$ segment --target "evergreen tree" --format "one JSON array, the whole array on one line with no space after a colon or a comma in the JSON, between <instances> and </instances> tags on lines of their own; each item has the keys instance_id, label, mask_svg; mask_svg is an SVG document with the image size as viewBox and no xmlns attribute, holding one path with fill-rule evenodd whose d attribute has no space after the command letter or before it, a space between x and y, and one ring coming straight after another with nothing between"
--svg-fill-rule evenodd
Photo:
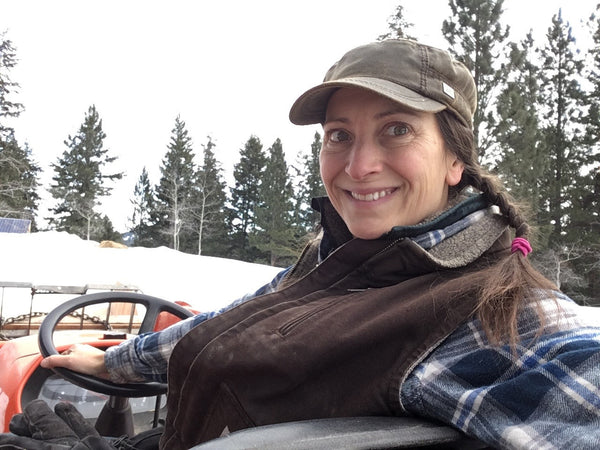
<instances>
[{"instance_id":1,"label":"evergreen tree","mask_svg":"<svg viewBox=\"0 0 600 450\"><path fill-rule=\"evenodd\" d=\"M292 225L293 211L293 190L285 157L280 139L277 139L269 149L264 174L259 187L260 207L256 209L255 216L256 228L249 241L261 251L269 255L269 262L272 266L283 265L288 265L295 260L299 253L298 244Z\"/></svg>"},{"instance_id":2,"label":"evergreen tree","mask_svg":"<svg viewBox=\"0 0 600 450\"><path fill-rule=\"evenodd\" d=\"M192 201L191 197L196 169L193 160L193 152L191 139L186 128L185 122L178 116L176 119L168 149L160 167L161 179L155 189L157 202L154 219L158 238L167 245L176 250L184 250L189 243L190 235L185 235L185 230L189 228L186 223L186 210L192 207Z\"/></svg>"},{"instance_id":3,"label":"evergreen tree","mask_svg":"<svg viewBox=\"0 0 600 450\"><path fill-rule=\"evenodd\" d=\"M584 119L586 130L584 143L588 149L586 165L586 180L588 196L584 195L582 209L590 215L587 223L591 224L589 237L596 246L600 246L600 2L596 7L596 11L590 18L589 24L592 31L593 46L589 53L591 60L585 78L591 83L591 87L586 96L586 103L588 107L588 112ZM600 303L600 291L597 296Z\"/></svg>"},{"instance_id":4,"label":"evergreen tree","mask_svg":"<svg viewBox=\"0 0 600 450\"><path fill-rule=\"evenodd\" d=\"M226 184L222 177L222 169L213 152L215 145L209 136L207 143L203 145L203 163L197 172L193 195L193 207L189 211L190 222L192 231L197 235L197 254L217 256L227 256L228 232L225 213L226 197Z\"/></svg>"},{"instance_id":5,"label":"evergreen tree","mask_svg":"<svg viewBox=\"0 0 600 450\"><path fill-rule=\"evenodd\" d=\"M396 8L395 14L389 18L388 23L388 27L389 31L386 33L381 35L376 39L380 41L388 39L396 39L403 38L407 39L418 40L414 37L407 33L414 25L406 20L404 16L404 7L399 4Z\"/></svg>"},{"instance_id":6,"label":"evergreen tree","mask_svg":"<svg viewBox=\"0 0 600 450\"><path fill-rule=\"evenodd\" d=\"M0 33L0 142L5 142L9 141L14 133L14 131L4 123L4 118L9 117L15 118L19 116L23 109L23 105L17 102L12 101L10 98L14 91L19 87L18 83L12 81L10 77L10 71L17 65L16 51L11 41L6 38L6 32Z\"/></svg>"},{"instance_id":7,"label":"evergreen tree","mask_svg":"<svg viewBox=\"0 0 600 450\"><path fill-rule=\"evenodd\" d=\"M545 201L541 221L552 224L551 241L557 245L561 243L577 241L577 230L567 226L577 199L581 192L577 189L581 184L581 171L586 161L586 152L582 141L583 93L578 80L583 66L581 58L577 54L575 43L569 24L564 22L560 11L552 19L552 26L548 29L546 45L540 51L542 64L540 77L541 83L541 103L544 107L543 112L542 125L548 165L548 170L542 173L544 191L542 193Z\"/></svg>"},{"instance_id":8,"label":"evergreen tree","mask_svg":"<svg viewBox=\"0 0 600 450\"><path fill-rule=\"evenodd\" d=\"M586 97L586 102L589 106L588 113L584 121L586 125L586 144L593 148L591 164L596 164L599 162L600 144L600 2L596 8L596 13L592 14L589 20L588 25L591 30L593 46L590 50L589 55L591 60L586 71L586 78L591 84L591 88Z\"/></svg>"},{"instance_id":9,"label":"evergreen tree","mask_svg":"<svg viewBox=\"0 0 600 450\"><path fill-rule=\"evenodd\" d=\"M107 215L103 215L98 218L94 225L95 227L95 232L98 240L108 240L121 243L123 242L122 234L115 230L111 221Z\"/></svg>"},{"instance_id":10,"label":"evergreen tree","mask_svg":"<svg viewBox=\"0 0 600 450\"><path fill-rule=\"evenodd\" d=\"M535 215L536 222L540 223L537 215L542 207L540 195L541 185L546 182L540 177L540 172L544 171L548 163L546 156L538 115L540 89L539 82L539 69L533 61L534 49L533 37L529 34L520 46L512 43L510 55L511 74L505 88L498 97L496 103L498 122L494 130L502 155L497 165L497 169L506 186L517 199L525 201Z\"/></svg>"},{"instance_id":11,"label":"evergreen tree","mask_svg":"<svg viewBox=\"0 0 600 450\"><path fill-rule=\"evenodd\" d=\"M541 122L547 163L545 171L540 173L543 182L540 187L543 208L540 213L540 223L549 224L548 249L536 261L546 257L556 269L553 279L559 279L561 288L575 300L581 303L589 303L589 282L584 274L589 273L589 260L585 258L593 244L589 231L592 224L587 209L593 205L589 200L594 181L587 175L590 151L585 138L585 94L579 82L583 67L583 61L579 54L569 24L564 22L560 10L552 19L552 24L548 30L546 43L540 50L541 68L540 87Z\"/></svg>"},{"instance_id":12,"label":"evergreen tree","mask_svg":"<svg viewBox=\"0 0 600 450\"><path fill-rule=\"evenodd\" d=\"M580 194L577 199L571 218L571 227L577 230L580 242L580 258L573 261L573 270L582 275L585 280L576 291L580 302L586 304L600 305L600 3L596 6L596 11L590 18L588 24L591 31L593 45L590 50L588 63L583 77L590 83L590 87L585 97L585 102L588 108L587 113L583 118L585 129L584 139L582 144L586 150L585 156L585 165L581 171L582 180L578 186Z\"/></svg>"},{"instance_id":13,"label":"evergreen tree","mask_svg":"<svg viewBox=\"0 0 600 450\"><path fill-rule=\"evenodd\" d=\"M234 175L235 185L231 190L231 205L228 211L228 221L231 232L231 257L246 261L256 261L262 257L259 250L250 246L249 237L255 230L255 216L256 206L260 203L259 189L266 163L266 156L259 138L255 136L251 136L240 153L240 161L234 165Z\"/></svg>"},{"instance_id":14,"label":"evergreen tree","mask_svg":"<svg viewBox=\"0 0 600 450\"><path fill-rule=\"evenodd\" d=\"M478 96L477 101L477 107L474 117L474 130L475 140L479 149L479 160L485 163L490 163L493 155L491 154L494 143L494 135L490 130L494 127L493 102L495 95L503 85L506 75L505 67L501 63L502 50L506 47L505 41L509 33L509 28L501 26L500 21L503 10L503 0L449 0L452 16L443 22L442 31L451 47L451 52L471 70L476 84Z\"/></svg>"},{"instance_id":15,"label":"evergreen tree","mask_svg":"<svg viewBox=\"0 0 600 450\"><path fill-rule=\"evenodd\" d=\"M9 135L6 139L0 140L0 217L7 217L31 220L35 230L35 216L40 198L37 192L39 185L38 179L41 168L33 161L30 149L26 144L23 150L17 142L13 135Z\"/></svg>"},{"instance_id":16,"label":"evergreen tree","mask_svg":"<svg viewBox=\"0 0 600 450\"><path fill-rule=\"evenodd\" d=\"M133 213L130 221L131 245L138 246L145 246L149 247L155 245L153 234L154 226L152 213L155 209L154 191L150 181L146 167L144 167L140 176L134 188L134 196L131 202L133 206Z\"/></svg>"},{"instance_id":17,"label":"evergreen tree","mask_svg":"<svg viewBox=\"0 0 600 450\"><path fill-rule=\"evenodd\" d=\"M108 195L113 188L106 186L106 181L122 179L122 173L105 174L103 170L105 166L115 161L117 157L110 157L103 144L106 135L102 129L102 122L94 105L88 109L83 123L75 136L71 136L64 142L67 148L57 162L52 164L55 174L49 191L57 201L57 205L51 210L55 215L49 218L49 223L57 229L72 233L88 239L105 239L104 231L107 227L101 224L102 219L96 211L102 197Z\"/></svg>"},{"instance_id":18,"label":"evergreen tree","mask_svg":"<svg viewBox=\"0 0 600 450\"><path fill-rule=\"evenodd\" d=\"M303 156L303 169L301 175L301 180L298 199L301 204L299 208L300 221L300 228L304 234L314 232L320 221L320 214L311 208L311 199L327 195L320 176L319 155L322 144L320 132L315 132L314 139L311 145L311 153Z\"/></svg>"},{"instance_id":19,"label":"evergreen tree","mask_svg":"<svg viewBox=\"0 0 600 450\"><path fill-rule=\"evenodd\" d=\"M39 199L37 192L40 168L33 160L31 152L27 144L21 148L14 135L14 130L5 123L4 119L9 117L14 118L19 116L23 109L22 104L11 101L10 97L18 87L17 83L11 81L9 73L16 65L16 53L11 41L5 38L5 33L0 33L0 216L32 220L33 224L32 228L35 229L35 215L37 211Z\"/></svg>"}]
</instances>

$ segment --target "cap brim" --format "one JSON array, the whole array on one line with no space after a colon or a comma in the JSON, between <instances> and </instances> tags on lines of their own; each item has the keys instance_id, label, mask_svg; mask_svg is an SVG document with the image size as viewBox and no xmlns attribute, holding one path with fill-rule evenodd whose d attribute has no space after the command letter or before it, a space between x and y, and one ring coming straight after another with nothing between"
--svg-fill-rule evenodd
<instances>
[{"instance_id":1,"label":"cap brim","mask_svg":"<svg viewBox=\"0 0 600 450\"><path fill-rule=\"evenodd\" d=\"M421 95L401 85L382 79L367 77L355 77L325 82L308 90L298 98L292 106L289 115L290 121L295 124L300 125L324 123L327 104L334 91L343 87L360 87L384 96L413 110L436 113L445 109L446 105Z\"/></svg>"}]
</instances>

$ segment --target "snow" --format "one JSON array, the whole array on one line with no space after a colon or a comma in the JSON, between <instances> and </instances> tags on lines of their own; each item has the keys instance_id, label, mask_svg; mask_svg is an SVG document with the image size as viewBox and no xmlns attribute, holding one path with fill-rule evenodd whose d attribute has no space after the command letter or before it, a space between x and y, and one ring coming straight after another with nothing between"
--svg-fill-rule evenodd
<instances>
[{"instance_id":1,"label":"snow","mask_svg":"<svg viewBox=\"0 0 600 450\"><path fill-rule=\"evenodd\" d=\"M102 248L98 242L84 240L65 232L48 231L24 234L0 233L0 286L8 282L29 283L34 286L52 285L63 286L107 285L134 288L139 292L173 301L184 301L200 311L212 311L228 304L246 293L254 291L272 279L281 269L269 266L213 257L186 254L165 247L153 248L134 247L124 248ZM0 299L4 318L26 313L30 311L31 289L0 287ZM33 310L47 312L57 303L76 295L48 295L36 294L34 298Z\"/></svg>"}]
</instances>

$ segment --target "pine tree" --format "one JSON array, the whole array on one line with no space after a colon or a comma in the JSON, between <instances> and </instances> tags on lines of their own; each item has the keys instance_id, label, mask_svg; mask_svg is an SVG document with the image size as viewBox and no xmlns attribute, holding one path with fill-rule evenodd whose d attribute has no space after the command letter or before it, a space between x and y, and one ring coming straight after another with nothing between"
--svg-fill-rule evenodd
<instances>
[{"instance_id":1,"label":"pine tree","mask_svg":"<svg viewBox=\"0 0 600 450\"><path fill-rule=\"evenodd\" d=\"M115 230L111 221L107 215L101 215L97 220L94 225L96 231L95 232L98 240L108 240L122 243L123 239L121 233Z\"/></svg>"},{"instance_id":2,"label":"pine tree","mask_svg":"<svg viewBox=\"0 0 600 450\"><path fill-rule=\"evenodd\" d=\"M122 173L105 174L103 170L105 166L115 161L117 157L110 157L103 144L106 135L102 129L102 122L95 106L91 106L85 116L84 122L75 136L71 136L64 142L67 148L57 162L52 164L55 174L49 191L57 201L57 205L51 210L55 215L49 218L49 223L57 229L72 233L88 239L104 239L105 226L99 222L103 220L95 210L100 204L101 197L108 195L113 188L106 185L106 181L114 181L122 178Z\"/></svg>"},{"instance_id":3,"label":"pine tree","mask_svg":"<svg viewBox=\"0 0 600 450\"><path fill-rule=\"evenodd\" d=\"M154 228L152 213L155 209L154 191L150 181L146 167L144 167L140 176L134 188L134 196L131 202L133 206L133 212L130 221L131 245L138 246L154 246L153 232Z\"/></svg>"},{"instance_id":4,"label":"pine tree","mask_svg":"<svg viewBox=\"0 0 600 450\"><path fill-rule=\"evenodd\" d=\"M249 241L261 251L269 255L269 263L273 266L290 264L298 255L299 251L298 244L292 225L293 211L293 190L285 157L280 139L277 139L269 149L264 173L259 189L260 207L256 209L255 216L256 228Z\"/></svg>"},{"instance_id":5,"label":"pine tree","mask_svg":"<svg viewBox=\"0 0 600 450\"><path fill-rule=\"evenodd\" d=\"M542 263L555 268L555 273L547 274L554 279L559 280L561 288L572 298L581 303L588 303L587 290L589 283L584 274L590 270L585 257L593 243L589 239L590 222L584 200L590 193L589 188L593 181L586 176L586 166L589 160L590 147L586 145L585 132L585 94L580 84L583 62L575 43L571 28L562 18L560 9L548 30L546 43L539 51L541 63L540 86L541 123L547 164L545 171L540 171L542 203L540 222L549 225L548 250L535 258Z\"/></svg>"},{"instance_id":6,"label":"pine tree","mask_svg":"<svg viewBox=\"0 0 600 450\"><path fill-rule=\"evenodd\" d=\"M0 142L4 142L9 141L14 132L11 127L8 127L4 122L4 118L8 117L17 118L23 110L23 105L17 102L10 100L10 97L19 86L18 83L12 81L10 77L10 71L17 65L16 51L11 41L6 38L6 32L0 33Z\"/></svg>"},{"instance_id":7,"label":"pine tree","mask_svg":"<svg viewBox=\"0 0 600 450\"><path fill-rule=\"evenodd\" d=\"M255 136L251 136L240 153L240 161L234 165L234 175L235 185L231 190L231 204L228 210L228 221L231 232L231 258L254 262L262 257L261 252L250 246L249 237L255 230L255 215L256 207L260 203L259 190L266 163L266 156L259 138Z\"/></svg>"},{"instance_id":8,"label":"pine tree","mask_svg":"<svg viewBox=\"0 0 600 450\"><path fill-rule=\"evenodd\" d=\"M226 184L222 177L222 169L213 152L215 144L209 136L207 143L202 145L203 149L203 163L197 172L193 194L193 207L189 211L191 229L197 236L197 254L217 256L227 256L228 232L225 213L226 197Z\"/></svg>"},{"instance_id":9,"label":"pine tree","mask_svg":"<svg viewBox=\"0 0 600 450\"><path fill-rule=\"evenodd\" d=\"M533 59L535 50L532 36L530 33L520 45L512 44L509 62L511 71L505 88L498 97L496 103L498 122L493 130L502 153L496 168L504 182L514 197L527 203L539 224L538 214L542 207L540 195L541 185L545 182L539 175L547 166L548 162L545 152L538 114L540 89L539 80L539 69Z\"/></svg>"},{"instance_id":10,"label":"pine tree","mask_svg":"<svg viewBox=\"0 0 600 450\"><path fill-rule=\"evenodd\" d=\"M298 199L301 204L299 208L300 224L300 228L304 234L314 232L320 221L320 214L311 208L311 199L327 195L320 176L319 155L322 143L320 132L315 132L314 139L311 145L311 153L303 156L303 169L301 175L301 179Z\"/></svg>"},{"instance_id":11,"label":"pine tree","mask_svg":"<svg viewBox=\"0 0 600 450\"><path fill-rule=\"evenodd\" d=\"M587 113L583 118L585 133L582 145L586 148L585 165L581 171L582 179L578 187L580 194L575 203L575 207L571 216L571 222L578 231L580 242L581 257L573 262L574 270L583 276L585 281L577 292L580 302L585 304L600 305L600 4L598 4L595 13L591 15L588 25L591 32L593 45L589 52L588 63L583 75L586 80L590 83L590 87L585 96L585 102L588 108Z\"/></svg>"},{"instance_id":12,"label":"pine tree","mask_svg":"<svg viewBox=\"0 0 600 450\"><path fill-rule=\"evenodd\" d=\"M7 217L31 220L33 225L31 229L35 229L35 216L40 198L37 192L39 185L39 174L41 169L32 159L31 151L26 144L23 150L11 134L6 140L0 140L0 217Z\"/></svg>"},{"instance_id":13,"label":"pine tree","mask_svg":"<svg viewBox=\"0 0 600 450\"><path fill-rule=\"evenodd\" d=\"M35 230L35 216L40 198L37 192L39 185L38 177L41 169L32 159L31 151L26 144L23 150L11 134L6 140L0 140L0 216L32 220Z\"/></svg>"},{"instance_id":14,"label":"pine tree","mask_svg":"<svg viewBox=\"0 0 600 450\"><path fill-rule=\"evenodd\" d=\"M591 60L586 74L586 78L591 84L591 88L586 97L586 102L589 106L588 113L584 120L586 127L586 144L593 147L593 157L591 163L598 163L600 150L600 2L596 8L596 13L592 14L589 20L588 25L591 30L593 46L590 50L589 55Z\"/></svg>"},{"instance_id":15,"label":"pine tree","mask_svg":"<svg viewBox=\"0 0 600 450\"><path fill-rule=\"evenodd\" d=\"M509 33L509 28L501 26L500 21L502 15L503 0L450 0L449 3L453 17L443 22L442 30L443 34L451 46L451 52L472 71L478 94L476 111L474 117L474 129L475 141L479 149L479 158L481 162L490 163L492 159L492 149L494 145L494 135L490 130L494 127L493 102L495 93L498 93L506 77L505 69L501 63L502 50L506 47L505 41Z\"/></svg>"},{"instance_id":16,"label":"pine tree","mask_svg":"<svg viewBox=\"0 0 600 450\"><path fill-rule=\"evenodd\" d=\"M10 100L11 95L18 88L18 84L11 81L9 73L16 65L16 53L11 41L5 38L5 33L0 33L0 216L32 220L33 224L32 228L35 229L35 215L38 208L39 196L37 192L39 185L39 174L41 169L33 159L31 151L27 144L21 148L14 135L14 130L4 123L4 119L9 117L14 118L18 117L24 108L21 104Z\"/></svg>"},{"instance_id":17,"label":"pine tree","mask_svg":"<svg viewBox=\"0 0 600 450\"><path fill-rule=\"evenodd\" d=\"M407 33L414 25L406 20L404 14L404 8L402 5L398 5L396 8L395 14L389 18L388 23L388 27L389 31L386 33L381 35L376 39L380 41L388 39L396 39L403 38L407 39L418 40L414 37Z\"/></svg>"},{"instance_id":18,"label":"pine tree","mask_svg":"<svg viewBox=\"0 0 600 450\"><path fill-rule=\"evenodd\" d=\"M191 139L186 128L185 122L178 115L176 119L168 149L160 167L161 179L155 189L157 201L154 220L156 224L157 235L167 245L176 250L183 250L188 243L190 237L185 235L186 225L186 210L191 207L192 201L191 197L196 169L193 160L194 158Z\"/></svg>"},{"instance_id":19,"label":"pine tree","mask_svg":"<svg viewBox=\"0 0 600 450\"><path fill-rule=\"evenodd\" d=\"M586 166L586 182L588 195L584 196L582 209L588 212L589 216L590 232L588 237L592 239L595 245L600 245L600 2L596 7L596 12L590 16L589 25L592 31L593 46L590 50L589 55L591 59L585 78L591 83L591 87L586 96L586 103L589 109L583 120L586 128L584 144L588 147Z\"/></svg>"},{"instance_id":20,"label":"pine tree","mask_svg":"<svg viewBox=\"0 0 600 450\"><path fill-rule=\"evenodd\" d=\"M585 145L583 146L582 116L584 95L579 83L579 78L583 65L575 47L575 41L569 24L564 22L560 11L552 19L552 26L548 29L546 45L539 51L542 63L540 78L541 84L541 104L544 105L542 123L548 166L548 170L541 174L545 182L543 194L545 201L545 209L541 218L542 222L551 223L553 227L550 238L555 244L577 241L577 230L567 226L576 200L581 179L581 171L586 161Z\"/></svg>"}]
</instances>

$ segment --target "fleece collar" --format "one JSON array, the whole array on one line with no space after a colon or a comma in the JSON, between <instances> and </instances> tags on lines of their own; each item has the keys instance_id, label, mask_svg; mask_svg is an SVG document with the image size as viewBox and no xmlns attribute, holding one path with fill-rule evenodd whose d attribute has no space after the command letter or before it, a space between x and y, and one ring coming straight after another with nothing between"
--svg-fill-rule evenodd
<instances>
[{"instance_id":1,"label":"fleece collar","mask_svg":"<svg viewBox=\"0 0 600 450\"><path fill-rule=\"evenodd\" d=\"M394 227L379 239L391 240L410 239L420 246L439 267L448 268L461 267L472 262L488 249L507 230L507 220L497 212L497 207L489 204L481 194L461 195L454 205L450 205L445 211L431 219L415 225ZM319 261L325 259L332 251L353 238L345 224L327 197L313 199L312 207L321 213L321 223L323 230L319 251Z\"/></svg>"}]
</instances>

